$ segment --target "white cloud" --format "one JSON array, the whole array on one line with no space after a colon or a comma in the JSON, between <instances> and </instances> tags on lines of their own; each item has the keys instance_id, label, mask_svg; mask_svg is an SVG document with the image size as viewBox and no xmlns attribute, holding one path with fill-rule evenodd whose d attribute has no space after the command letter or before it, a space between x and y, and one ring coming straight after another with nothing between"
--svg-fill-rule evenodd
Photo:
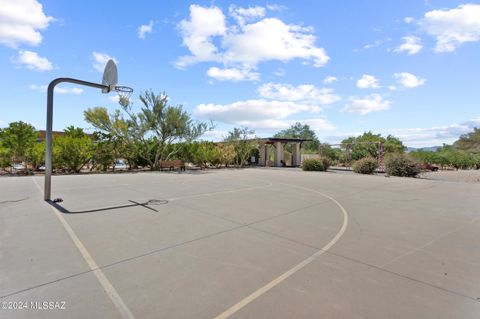
<instances>
[{"instance_id":1,"label":"white cloud","mask_svg":"<svg viewBox=\"0 0 480 319\"><path fill-rule=\"evenodd\" d=\"M254 120L262 120L283 119L294 114L301 112L309 112L317 109L315 106L306 104L298 103L290 101L285 101L258 99L254 99L252 100L239 101L228 104L201 104L196 107L195 114L200 117L232 124L242 124L242 123Z\"/></svg>"},{"instance_id":2,"label":"white cloud","mask_svg":"<svg viewBox=\"0 0 480 319\"><path fill-rule=\"evenodd\" d=\"M153 22L151 19L148 24L142 25L138 28L138 37L141 39L145 39L147 33L151 33L153 30Z\"/></svg>"},{"instance_id":3,"label":"white cloud","mask_svg":"<svg viewBox=\"0 0 480 319\"><path fill-rule=\"evenodd\" d=\"M369 43L363 46L362 48L366 50L380 46L382 43L382 41L380 40L376 40L372 43Z\"/></svg>"},{"instance_id":4,"label":"white cloud","mask_svg":"<svg viewBox=\"0 0 480 319\"><path fill-rule=\"evenodd\" d=\"M329 57L323 48L315 46L316 37L312 33L312 29L292 24L287 24L276 18L264 18L265 11L260 7L243 8L231 7L230 12L237 18L237 23L227 27L225 14L217 7L203 7L196 5L190 5L190 18L182 20L179 25L184 45L190 50L190 55L180 57L176 62L177 67L184 68L189 65L201 62L214 62L223 64L227 68L247 68L254 69L261 61L276 60L287 62L293 59L302 59L305 63L310 62L316 67L324 66L328 62ZM213 42L218 41L219 45Z\"/></svg>"},{"instance_id":5,"label":"white cloud","mask_svg":"<svg viewBox=\"0 0 480 319\"><path fill-rule=\"evenodd\" d=\"M212 67L208 69L207 74L208 76L220 81L239 81L250 80L254 81L259 80L259 73L253 72L247 68L240 69L236 68L227 68L221 69L216 67Z\"/></svg>"},{"instance_id":6,"label":"white cloud","mask_svg":"<svg viewBox=\"0 0 480 319\"><path fill-rule=\"evenodd\" d=\"M239 33L228 33L223 40L223 45L227 48L223 56L224 61L228 63L240 63L250 65L255 65L262 61L271 60L279 60L285 62L297 58L312 62L315 67L320 67L326 64L329 59L323 48L319 48L314 45L315 37L309 32L312 30L296 25L288 25L276 18L267 18L254 23L245 25Z\"/></svg>"},{"instance_id":7,"label":"white cloud","mask_svg":"<svg viewBox=\"0 0 480 319\"><path fill-rule=\"evenodd\" d=\"M114 103L118 103L120 100L120 98L118 94L112 94L114 95L109 95L108 98L108 100Z\"/></svg>"},{"instance_id":8,"label":"white cloud","mask_svg":"<svg viewBox=\"0 0 480 319\"><path fill-rule=\"evenodd\" d=\"M388 88L390 91L396 91L397 89L397 87L393 85L389 85Z\"/></svg>"},{"instance_id":9,"label":"white cloud","mask_svg":"<svg viewBox=\"0 0 480 319\"><path fill-rule=\"evenodd\" d=\"M350 97L348 102L341 111L351 113L358 113L362 115L366 115L367 113L390 109L389 108L391 104L391 101L385 100L378 94L372 94L362 98Z\"/></svg>"},{"instance_id":10,"label":"white cloud","mask_svg":"<svg viewBox=\"0 0 480 319\"><path fill-rule=\"evenodd\" d=\"M49 71L53 69L53 65L47 58L41 57L35 52L21 50L18 55L14 61L21 64L25 65L29 69L42 72L43 71Z\"/></svg>"},{"instance_id":11,"label":"white cloud","mask_svg":"<svg viewBox=\"0 0 480 319\"><path fill-rule=\"evenodd\" d=\"M400 53L405 52L409 55L413 55L418 53L419 52L420 52L423 47L420 38L415 36L406 36L402 38L404 42L404 43L399 46L398 48L394 49L394 52Z\"/></svg>"},{"instance_id":12,"label":"white cloud","mask_svg":"<svg viewBox=\"0 0 480 319\"><path fill-rule=\"evenodd\" d=\"M394 76L399 84L406 88L414 88L425 84L426 80L415 75L407 72L402 72L398 73L395 73Z\"/></svg>"},{"instance_id":13,"label":"white cloud","mask_svg":"<svg viewBox=\"0 0 480 319\"><path fill-rule=\"evenodd\" d=\"M55 93L60 94L73 94L78 95L83 93L85 91L81 88L75 87L70 87L56 86L55 89ZM46 92L48 87L47 85L37 85L33 84L28 87L31 89L38 92Z\"/></svg>"},{"instance_id":14,"label":"white cloud","mask_svg":"<svg viewBox=\"0 0 480 319\"><path fill-rule=\"evenodd\" d=\"M118 63L118 61L113 57L105 53L93 52L92 54L94 61L93 67L98 71L102 73L104 72L104 69L107 62L111 59L116 63Z\"/></svg>"},{"instance_id":15,"label":"white cloud","mask_svg":"<svg viewBox=\"0 0 480 319\"><path fill-rule=\"evenodd\" d=\"M325 78L323 82L325 84L331 84L339 80L334 76L329 76L325 77Z\"/></svg>"},{"instance_id":16,"label":"white cloud","mask_svg":"<svg viewBox=\"0 0 480 319\"><path fill-rule=\"evenodd\" d=\"M46 16L43 10L43 6L35 0L17 0L13 1L3 0L0 3L0 42L10 47L16 48L20 44L26 44L35 46L40 44L42 40L42 34L38 31L46 29L54 17Z\"/></svg>"},{"instance_id":17,"label":"white cloud","mask_svg":"<svg viewBox=\"0 0 480 319\"><path fill-rule=\"evenodd\" d=\"M412 17L406 17L405 16L404 21L406 24L410 24L414 22L414 18Z\"/></svg>"},{"instance_id":18,"label":"white cloud","mask_svg":"<svg viewBox=\"0 0 480 319\"><path fill-rule=\"evenodd\" d=\"M299 114L314 114L321 111L321 105L330 104L340 100L340 97L334 95L332 89L321 89L317 88L312 85L305 85L293 86L288 84L268 83L259 87L258 91L261 98L235 102L227 104L201 104L197 106L194 112L198 117L239 126L246 126L253 129L268 130L278 130L287 128L298 120L291 119L292 116ZM307 118L300 121L310 125L317 130L327 130L335 127L323 118Z\"/></svg>"},{"instance_id":19,"label":"white cloud","mask_svg":"<svg viewBox=\"0 0 480 319\"><path fill-rule=\"evenodd\" d=\"M214 61L219 59L216 46L212 42L212 36L221 36L225 34L227 30L224 13L217 7L213 7L207 8L196 5L190 5L190 20L182 20L179 25L183 39L183 43L189 50L192 55L180 57L175 64L179 67L184 67L199 62L210 61Z\"/></svg>"},{"instance_id":20,"label":"white cloud","mask_svg":"<svg viewBox=\"0 0 480 319\"><path fill-rule=\"evenodd\" d=\"M365 74L356 82L357 87L364 89L373 88L379 88L380 86L378 82L378 79L371 75Z\"/></svg>"},{"instance_id":21,"label":"white cloud","mask_svg":"<svg viewBox=\"0 0 480 319\"><path fill-rule=\"evenodd\" d=\"M283 5L273 4L267 4L266 7L268 10L273 11L283 11L287 9L287 6Z\"/></svg>"},{"instance_id":22,"label":"white cloud","mask_svg":"<svg viewBox=\"0 0 480 319\"><path fill-rule=\"evenodd\" d=\"M440 52L450 52L455 51L457 47L466 42L475 42L480 41L480 4L463 4L454 9L434 10L425 13L424 17L420 23L425 31L430 35L436 37L436 41L435 51Z\"/></svg>"},{"instance_id":23,"label":"white cloud","mask_svg":"<svg viewBox=\"0 0 480 319\"><path fill-rule=\"evenodd\" d=\"M265 16L266 11L264 7L258 6L245 8L234 6L236 5L231 5L229 8L229 12L232 17L237 21L239 25L243 25L246 23L244 22L249 22L258 18L261 18Z\"/></svg>"},{"instance_id":24,"label":"white cloud","mask_svg":"<svg viewBox=\"0 0 480 319\"><path fill-rule=\"evenodd\" d=\"M480 127L480 118L476 118L460 123L451 124L451 125L431 127L427 128L408 128L390 129L384 133L392 134L399 138L407 145L417 147L436 146L440 146L444 143L450 144L459 138L460 135L472 132L474 127Z\"/></svg>"},{"instance_id":25,"label":"white cloud","mask_svg":"<svg viewBox=\"0 0 480 319\"><path fill-rule=\"evenodd\" d=\"M336 128L333 124L330 123L326 120L322 118L309 118L311 119L300 120L299 122L306 124L310 126L310 128L316 131L332 130ZM296 124L292 122L297 122L299 121L292 121L291 124Z\"/></svg>"},{"instance_id":26,"label":"white cloud","mask_svg":"<svg viewBox=\"0 0 480 319\"><path fill-rule=\"evenodd\" d=\"M302 102L304 103L326 105L334 103L342 99L339 96L335 95L333 89L325 88L318 88L312 85L305 84L296 86L293 86L289 84L273 83L266 83L259 87L258 91L261 97L274 100Z\"/></svg>"},{"instance_id":27,"label":"white cloud","mask_svg":"<svg viewBox=\"0 0 480 319\"><path fill-rule=\"evenodd\" d=\"M226 130L208 130L210 131L206 131L200 138L200 140L212 141L221 141L225 139L228 135L228 131Z\"/></svg>"}]
</instances>

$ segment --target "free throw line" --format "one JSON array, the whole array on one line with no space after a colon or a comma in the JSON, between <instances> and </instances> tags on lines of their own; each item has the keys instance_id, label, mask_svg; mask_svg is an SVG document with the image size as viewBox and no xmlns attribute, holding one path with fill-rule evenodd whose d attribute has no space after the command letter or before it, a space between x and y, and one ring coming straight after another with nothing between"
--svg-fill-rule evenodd
<instances>
[{"instance_id":1,"label":"free throw line","mask_svg":"<svg viewBox=\"0 0 480 319\"><path fill-rule=\"evenodd\" d=\"M53 206L49 205L55 215L61 223L69 236L90 268L105 291L113 303L123 319L134 319L133 315L116 290L104 274L83 244L60 212L56 209ZM33 182L42 194L44 192L33 176L32 178Z\"/></svg>"},{"instance_id":2,"label":"free throw line","mask_svg":"<svg viewBox=\"0 0 480 319\"><path fill-rule=\"evenodd\" d=\"M344 207L334 198L326 194L307 188L290 184L282 183L283 184L316 193L332 201L339 207L343 214L343 223L340 229L330 242L309 257L298 264L278 277L274 279L262 287L252 293L214 318L215 319L226 319L246 306L297 272L312 262L321 255L328 251L343 235L348 225L348 214Z\"/></svg>"}]
</instances>

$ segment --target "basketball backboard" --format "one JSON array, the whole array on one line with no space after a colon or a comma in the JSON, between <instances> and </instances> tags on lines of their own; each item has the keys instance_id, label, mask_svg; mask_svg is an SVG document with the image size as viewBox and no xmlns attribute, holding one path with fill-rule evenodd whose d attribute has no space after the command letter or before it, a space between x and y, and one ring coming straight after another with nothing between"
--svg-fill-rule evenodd
<instances>
[{"instance_id":1,"label":"basketball backboard","mask_svg":"<svg viewBox=\"0 0 480 319\"><path fill-rule=\"evenodd\" d=\"M118 82L118 77L117 68L115 62L111 59L106 63L105 67L102 80L102 84L109 87L109 89L102 89L102 93L108 93L111 91L115 90L115 88Z\"/></svg>"}]
</instances>

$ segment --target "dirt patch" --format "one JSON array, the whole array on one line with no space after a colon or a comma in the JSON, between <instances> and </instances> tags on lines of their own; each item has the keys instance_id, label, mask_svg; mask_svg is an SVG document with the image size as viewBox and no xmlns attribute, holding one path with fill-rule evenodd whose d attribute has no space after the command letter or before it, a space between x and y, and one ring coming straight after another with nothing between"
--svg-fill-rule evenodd
<instances>
[{"instance_id":1,"label":"dirt patch","mask_svg":"<svg viewBox=\"0 0 480 319\"><path fill-rule=\"evenodd\" d=\"M436 180L452 181L457 182L467 182L480 183L480 170L441 170L436 172L425 172L420 174L421 179L422 178Z\"/></svg>"}]
</instances>

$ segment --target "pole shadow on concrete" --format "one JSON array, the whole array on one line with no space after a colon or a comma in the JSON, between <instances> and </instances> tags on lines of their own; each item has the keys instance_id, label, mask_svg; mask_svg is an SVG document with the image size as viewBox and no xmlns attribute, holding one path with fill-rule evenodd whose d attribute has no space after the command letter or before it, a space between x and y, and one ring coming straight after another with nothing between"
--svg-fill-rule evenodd
<instances>
[{"instance_id":1,"label":"pole shadow on concrete","mask_svg":"<svg viewBox=\"0 0 480 319\"><path fill-rule=\"evenodd\" d=\"M71 211L54 201L48 200L47 203L48 203L59 211L65 214L76 214L91 213L112 210L126 208L135 207L140 206L155 212L159 211L149 206L152 205L164 205L168 203L168 200L150 200L146 202L142 203L137 202L132 200L128 200L131 204L122 205L105 207L101 208L91 209L85 210Z\"/></svg>"}]
</instances>

